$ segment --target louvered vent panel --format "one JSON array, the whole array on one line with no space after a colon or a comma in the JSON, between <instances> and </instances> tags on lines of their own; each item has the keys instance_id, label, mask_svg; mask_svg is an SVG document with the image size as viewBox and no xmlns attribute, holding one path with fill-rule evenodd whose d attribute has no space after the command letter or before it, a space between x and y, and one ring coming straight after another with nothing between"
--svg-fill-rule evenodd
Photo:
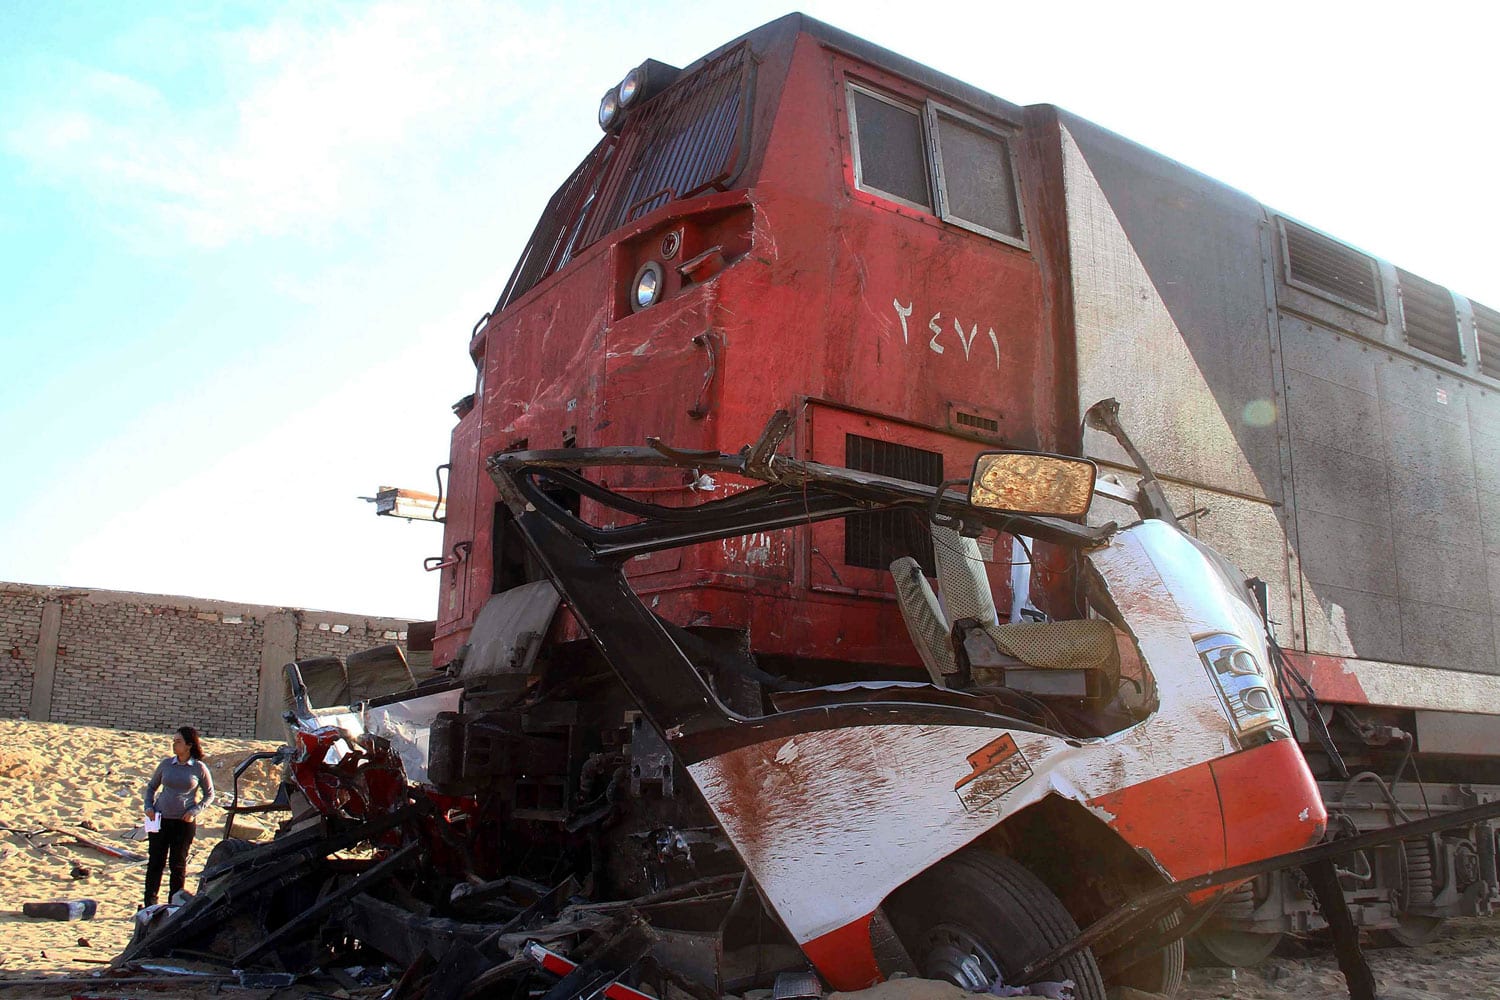
<instances>
[{"instance_id":1,"label":"louvered vent panel","mask_svg":"<svg viewBox=\"0 0 1500 1000\"><path fill-rule=\"evenodd\" d=\"M747 44L741 44L677 83L627 117L616 156L589 219L581 245L586 246L619 227L675 199L688 197L720 184L730 176L740 151L742 110L749 63Z\"/></svg>"},{"instance_id":2,"label":"louvered vent panel","mask_svg":"<svg viewBox=\"0 0 1500 1000\"><path fill-rule=\"evenodd\" d=\"M1500 379L1500 311L1480 304L1471 302L1474 314L1478 341L1479 365L1482 373L1492 378Z\"/></svg>"},{"instance_id":3,"label":"louvered vent panel","mask_svg":"<svg viewBox=\"0 0 1500 1000\"><path fill-rule=\"evenodd\" d=\"M927 576L934 576L936 572L931 536L923 519L909 510L865 512L845 518L845 565L885 570L899 557L910 556L916 559ZM944 461L939 453L855 435L846 435L846 467L933 486L942 483Z\"/></svg>"},{"instance_id":4,"label":"louvered vent panel","mask_svg":"<svg viewBox=\"0 0 1500 1000\"><path fill-rule=\"evenodd\" d=\"M1403 270L1398 270L1404 331L1409 344L1416 349L1451 362L1460 364L1464 361L1454 300L1446 288Z\"/></svg>"},{"instance_id":5,"label":"louvered vent panel","mask_svg":"<svg viewBox=\"0 0 1500 1000\"><path fill-rule=\"evenodd\" d=\"M1286 244L1287 280L1309 290L1315 291L1377 318L1381 316L1381 299L1378 270L1374 259L1311 230L1286 220L1282 220Z\"/></svg>"}]
</instances>

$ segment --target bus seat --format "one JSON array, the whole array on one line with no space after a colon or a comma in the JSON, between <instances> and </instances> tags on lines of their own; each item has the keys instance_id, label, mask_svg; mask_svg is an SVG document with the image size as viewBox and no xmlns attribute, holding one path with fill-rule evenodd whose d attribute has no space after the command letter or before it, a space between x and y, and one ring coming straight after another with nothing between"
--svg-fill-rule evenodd
<instances>
[{"instance_id":1,"label":"bus seat","mask_svg":"<svg viewBox=\"0 0 1500 1000\"><path fill-rule=\"evenodd\" d=\"M1000 622L983 558L976 539L964 536L952 528L933 524L931 533L937 571L938 586L947 622L951 624L967 618L990 623Z\"/></svg>"},{"instance_id":2,"label":"bus seat","mask_svg":"<svg viewBox=\"0 0 1500 1000\"><path fill-rule=\"evenodd\" d=\"M891 563L890 570L894 579L898 605L910 635L933 685L937 687L946 687L945 676L955 674L958 670L952 643L952 631L935 594L925 577L919 563L911 557L903 557Z\"/></svg>"},{"instance_id":3,"label":"bus seat","mask_svg":"<svg viewBox=\"0 0 1500 1000\"><path fill-rule=\"evenodd\" d=\"M1121 660L1118 639L1113 626L1106 620L1090 619L993 625L981 622L962 630L962 647L975 686L1004 686L1034 694L1105 700L1112 698L1119 683Z\"/></svg>"}]
</instances>

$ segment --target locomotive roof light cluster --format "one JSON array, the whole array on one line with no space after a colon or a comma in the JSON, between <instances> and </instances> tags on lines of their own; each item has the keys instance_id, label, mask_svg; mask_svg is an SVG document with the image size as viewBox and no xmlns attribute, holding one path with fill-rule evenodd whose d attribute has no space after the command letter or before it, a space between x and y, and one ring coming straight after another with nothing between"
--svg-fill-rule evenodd
<instances>
[{"instance_id":1,"label":"locomotive roof light cluster","mask_svg":"<svg viewBox=\"0 0 1500 1000\"><path fill-rule=\"evenodd\" d=\"M611 88L601 99L597 114L597 120L600 127L607 132L614 131L622 119L620 96L617 88Z\"/></svg>"},{"instance_id":2,"label":"locomotive roof light cluster","mask_svg":"<svg viewBox=\"0 0 1500 1000\"><path fill-rule=\"evenodd\" d=\"M598 112L598 123L605 132L615 132L623 123L626 111L643 105L673 82L681 73L680 69L653 59L649 59L628 72L619 84L609 90L601 100Z\"/></svg>"},{"instance_id":3,"label":"locomotive roof light cluster","mask_svg":"<svg viewBox=\"0 0 1500 1000\"><path fill-rule=\"evenodd\" d=\"M645 75L640 67L630 70L618 86L619 99L622 107L629 107L639 99L645 83Z\"/></svg>"}]
</instances>

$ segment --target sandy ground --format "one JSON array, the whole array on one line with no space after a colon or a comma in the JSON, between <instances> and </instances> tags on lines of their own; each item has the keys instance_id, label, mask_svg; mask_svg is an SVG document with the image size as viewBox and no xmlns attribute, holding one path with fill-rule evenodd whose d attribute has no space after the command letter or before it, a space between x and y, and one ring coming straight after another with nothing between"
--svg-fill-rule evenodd
<instances>
[{"instance_id":1,"label":"sandy ground","mask_svg":"<svg viewBox=\"0 0 1500 1000\"><path fill-rule=\"evenodd\" d=\"M157 764L171 753L171 735L0 719L0 917L0 978L40 974L84 974L116 955L129 940L133 915L143 895L145 861L116 860L73 839L78 834L113 848L145 856L146 842L128 839L142 823L142 788ZM275 748L279 743L238 740L205 740L204 748L222 802L228 800L233 765L253 751ZM69 922L35 919L21 915L23 903L35 901L96 899L98 906L94 920ZM224 812L213 807L204 818L190 856L187 889L194 890L206 856L223 831ZM251 796L268 795L275 790L260 768L251 769L262 777L251 784Z\"/></svg>"},{"instance_id":2,"label":"sandy ground","mask_svg":"<svg viewBox=\"0 0 1500 1000\"><path fill-rule=\"evenodd\" d=\"M1500 916L1488 918L1463 918L1450 921L1436 941L1417 948L1364 948L1376 975L1381 1000L1430 1000L1434 998L1479 998L1500 1000ZM1209 1000L1216 997L1240 1000L1283 1000L1291 996L1335 1000L1348 994L1330 949L1291 940L1266 962L1253 969L1202 968L1189 970L1187 985L1178 995L1181 1000Z\"/></svg>"},{"instance_id":3,"label":"sandy ground","mask_svg":"<svg viewBox=\"0 0 1500 1000\"><path fill-rule=\"evenodd\" d=\"M1500 998L1500 917L1452 920L1438 940L1420 948L1365 949L1376 975L1380 1000L1428 1000L1458 998L1481 1000ZM1177 1000L1338 1000L1349 995L1330 949L1291 940L1276 955L1255 969L1189 968L1186 982ZM828 1000L959 1000L968 995L952 985L914 981L897 981L857 993L833 994Z\"/></svg>"},{"instance_id":4,"label":"sandy ground","mask_svg":"<svg viewBox=\"0 0 1500 1000\"><path fill-rule=\"evenodd\" d=\"M98 992L77 987L20 990L4 985L22 978L87 976L122 950L131 935L131 918L142 895L145 862L113 859L73 839L77 833L113 848L145 854L145 842L129 839L141 824L140 791L157 763L170 752L170 735L0 720L0 1000L18 996L66 996ZM1430 1000L1434 998L1500 998L1500 918L1454 920L1436 942L1416 949L1368 949L1384 1000ZM1255 970L1190 969L1181 1000L1279 1000L1308 997L1331 1000L1348 995L1330 951L1294 942ZM835 997L845 1000L956 1000L966 994L947 984L906 981ZM204 744L223 801L227 801L232 767L248 753L276 748L276 742L210 740ZM94 921L59 922L21 916L24 901L95 899L99 908ZM223 829L224 813L212 808L203 822L189 862L188 889L194 890L205 859ZM217 992L175 984L164 989L107 990L109 996L208 997ZM275 791L268 769L255 769L241 796L260 799ZM234 990L233 995L248 1000L269 995L263 992ZM277 992L278 1000L303 991Z\"/></svg>"}]
</instances>

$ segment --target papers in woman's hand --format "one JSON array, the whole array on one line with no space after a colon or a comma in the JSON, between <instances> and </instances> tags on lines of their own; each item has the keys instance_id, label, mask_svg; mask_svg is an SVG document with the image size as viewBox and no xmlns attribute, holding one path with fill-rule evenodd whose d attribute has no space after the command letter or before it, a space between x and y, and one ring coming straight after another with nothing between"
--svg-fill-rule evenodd
<instances>
[{"instance_id":1,"label":"papers in woman's hand","mask_svg":"<svg viewBox=\"0 0 1500 1000\"><path fill-rule=\"evenodd\" d=\"M159 813L154 816L145 820L143 827L146 833L159 832L161 829L161 817Z\"/></svg>"}]
</instances>

